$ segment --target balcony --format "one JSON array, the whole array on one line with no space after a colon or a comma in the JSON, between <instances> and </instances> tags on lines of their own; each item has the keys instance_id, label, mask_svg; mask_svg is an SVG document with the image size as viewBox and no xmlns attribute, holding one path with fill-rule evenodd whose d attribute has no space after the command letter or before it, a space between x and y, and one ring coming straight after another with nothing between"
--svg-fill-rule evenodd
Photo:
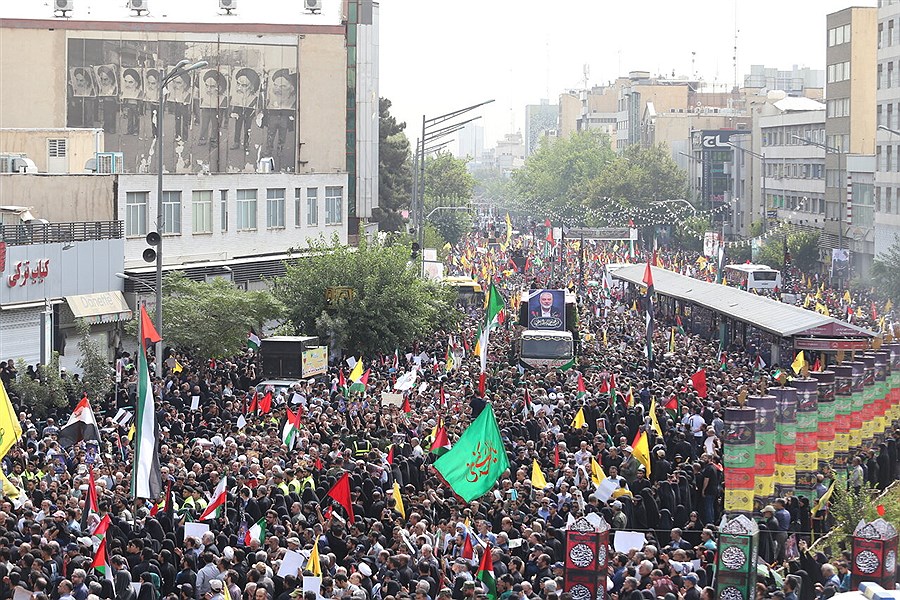
<instances>
[{"instance_id":1,"label":"balcony","mask_svg":"<svg viewBox=\"0 0 900 600\"><path fill-rule=\"evenodd\" d=\"M10 246L55 243L64 243L97 240L120 239L124 237L124 221L101 221L79 222L45 223L33 221L16 224L0 224L0 240Z\"/></svg>"}]
</instances>

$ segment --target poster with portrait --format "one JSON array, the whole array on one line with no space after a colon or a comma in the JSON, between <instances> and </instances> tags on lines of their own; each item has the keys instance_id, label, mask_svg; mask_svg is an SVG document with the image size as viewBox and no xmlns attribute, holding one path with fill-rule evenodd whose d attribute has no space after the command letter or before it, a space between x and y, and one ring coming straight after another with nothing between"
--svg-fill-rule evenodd
<instances>
[{"instance_id":1,"label":"poster with portrait","mask_svg":"<svg viewBox=\"0 0 900 600\"><path fill-rule=\"evenodd\" d=\"M849 275L849 271L850 251L847 249L832 249L831 276L834 279L847 279Z\"/></svg>"},{"instance_id":2,"label":"poster with portrait","mask_svg":"<svg viewBox=\"0 0 900 600\"><path fill-rule=\"evenodd\" d=\"M67 40L67 127L102 128L106 150L124 153L124 172L151 173L156 171L158 97L160 83L180 60L209 62L207 68L174 76L165 87L162 157L166 171L179 173L218 172L255 172L260 158L271 158L276 171L291 172L296 170L299 81L297 46L287 43L240 43L207 37L194 41L189 34L173 40L91 39L72 36Z\"/></svg>"},{"instance_id":3,"label":"poster with portrait","mask_svg":"<svg viewBox=\"0 0 900 600\"><path fill-rule=\"evenodd\" d=\"M529 291L528 304L528 329L543 330L556 330L561 331L565 330L565 290L548 290L544 289Z\"/></svg>"}]
</instances>

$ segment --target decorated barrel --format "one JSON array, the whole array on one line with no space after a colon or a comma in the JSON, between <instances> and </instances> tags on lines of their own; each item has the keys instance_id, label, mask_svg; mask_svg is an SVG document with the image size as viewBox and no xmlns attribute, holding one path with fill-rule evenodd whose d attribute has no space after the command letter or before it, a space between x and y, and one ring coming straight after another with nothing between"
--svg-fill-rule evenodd
<instances>
[{"instance_id":1,"label":"decorated barrel","mask_svg":"<svg viewBox=\"0 0 900 600\"><path fill-rule=\"evenodd\" d=\"M794 379L793 384L797 390L797 422L796 445L796 494L812 496L814 488L817 482L816 477L818 469L818 381L813 377Z\"/></svg>"},{"instance_id":2,"label":"decorated barrel","mask_svg":"<svg viewBox=\"0 0 900 600\"><path fill-rule=\"evenodd\" d=\"M881 443L885 440L885 436L888 423L887 417L887 413L889 406L889 382L888 377L890 358L890 352L885 349L882 349L875 352L875 380L876 392L874 417L875 423L875 443Z\"/></svg>"},{"instance_id":3,"label":"decorated barrel","mask_svg":"<svg viewBox=\"0 0 900 600\"><path fill-rule=\"evenodd\" d=\"M775 472L775 452L776 430L776 398L773 394L763 396L748 396L747 404L756 409L756 429L755 433L756 463L754 498L754 509L757 513L767 504L771 503L774 494Z\"/></svg>"},{"instance_id":4,"label":"decorated barrel","mask_svg":"<svg viewBox=\"0 0 900 600\"><path fill-rule=\"evenodd\" d=\"M775 479L775 495L782 496L793 494L795 489L796 469L796 439L797 417L797 389L793 387L774 387L769 390L776 398L776 435L775 450L776 456Z\"/></svg>"},{"instance_id":5,"label":"decorated barrel","mask_svg":"<svg viewBox=\"0 0 900 600\"><path fill-rule=\"evenodd\" d=\"M853 532L852 543L851 586L855 588L865 581L874 582L889 590L894 588L897 577L898 532L892 523L879 518L871 522L860 521Z\"/></svg>"},{"instance_id":6,"label":"decorated barrel","mask_svg":"<svg viewBox=\"0 0 900 600\"><path fill-rule=\"evenodd\" d=\"M835 376L835 432L833 470L840 476L845 477L849 459L852 402L852 367L848 365L835 365L833 369Z\"/></svg>"},{"instance_id":7,"label":"decorated barrel","mask_svg":"<svg viewBox=\"0 0 900 600\"><path fill-rule=\"evenodd\" d=\"M865 364L861 361L853 361L848 364L852 367L852 379L851 383L852 399L852 406L850 418L850 452L851 456L858 454L862 446L862 420L864 399L863 397Z\"/></svg>"},{"instance_id":8,"label":"decorated barrel","mask_svg":"<svg viewBox=\"0 0 900 600\"><path fill-rule=\"evenodd\" d=\"M876 389L875 382L875 358L873 354L865 354L860 358L864 365L864 380L862 418L862 445L868 447L874 442L875 424L874 418Z\"/></svg>"},{"instance_id":9,"label":"decorated barrel","mask_svg":"<svg viewBox=\"0 0 900 600\"><path fill-rule=\"evenodd\" d=\"M759 528L753 520L743 515L739 515L724 522L719 532L716 557L716 581L719 598L723 600L753 600L756 596L757 562L759 539Z\"/></svg>"},{"instance_id":10,"label":"decorated barrel","mask_svg":"<svg viewBox=\"0 0 900 600\"><path fill-rule=\"evenodd\" d=\"M835 382L835 374L833 370L827 370L816 372L810 372L810 376L817 380L818 405L817 412L818 430L817 428L818 463L817 467L819 471L832 466L834 458L835 425L836 409Z\"/></svg>"},{"instance_id":11,"label":"decorated barrel","mask_svg":"<svg viewBox=\"0 0 900 600\"><path fill-rule=\"evenodd\" d=\"M890 396L888 413L889 417L889 421L895 428L900 422L900 342L893 342L886 345L891 352L890 369Z\"/></svg>"},{"instance_id":12,"label":"decorated barrel","mask_svg":"<svg viewBox=\"0 0 900 600\"><path fill-rule=\"evenodd\" d=\"M725 427L723 445L723 462L725 477L725 511L730 514L752 514L754 507L753 503L755 486L756 458L756 442L755 438L756 422L756 409L752 407L730 407L725 409L724 417Z\"/></svg>"}]
</instances>

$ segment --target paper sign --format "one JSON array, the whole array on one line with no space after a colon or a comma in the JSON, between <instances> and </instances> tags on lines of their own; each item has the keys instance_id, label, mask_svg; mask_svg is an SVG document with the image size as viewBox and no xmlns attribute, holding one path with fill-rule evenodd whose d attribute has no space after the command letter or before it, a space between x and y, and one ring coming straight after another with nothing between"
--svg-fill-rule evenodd
<instances>
[{"instance_id":1,"label":"paper sign","mask_svg":"<svg viewBox=\"0 0 900 600\"><path fill-rule=\"evenodd\" d=\"M420 385L418 389L418 393L423 394L428 388L428 383L423 381Z\"/></svg>"},{"instance_id":2,"label":"paper sign","mask_svg":"<svg viewBox=\"0 0 900 600\"><path fill-rule=\"evenodd\" d=\"M184 538L192 537L200 539L204 533L208 532L210 528L208 524L204 523L190 522L192 523L185 523L184 528Z\"/></svg>"},{"instance_id":3,"label":"paper sign","mask_svg":"<svg viewBox=\"0 0 900 600\"><path fill-rule=\"evenodd\" d=\"M134 592L136 596L140 594L141 582L131 582L130 585Z\"/></svg>"},{"instance_id":4,"label":"paper sign","mask_svg":"<svg viewBox=\"0 0 900 600\"><path fill-rule=\"evenodd\" d=\"M191 397L191 411L195 411L199 409L200 400L200 396L199 395L195 395Z\"/></svg>"},{"instance_id":5,"label":"paper sign","mask_svg":"<svg viewBox=\"0 0 900 600\"><path fill-rule=\"evenodd\" d=\"M616 531L614 537L614 549L618 552L627 553L633 549L641 550L646 542L645 534L640 532L626 531Z\"/></svg>"},{"instance_id":6,"label":"paper sign","mask_svg":"<svg viewBox=\"0 0 900 600\"><path fill-rule=\"evenodd\" d=\"M242 413L238 418L237 423L237 425L238 429L242 429L246 427L247 423L246 419Z\"/></svg>"},{"instance_id":7,"label":"paper sign","mask_svg":"<svg viewBox=\"0 0 900 600\"><path fill-rule=\"evenodd\" d=\"M21 587L16 586L14 591L13 600L31 600L32 596L31 592Z\"/></svg>"},{"instance_id":8,"label":"paper sign","mask_svg":"<svg viewBox=\"0 0 900 600\"><path fill-rule=\"evenodd\" d=\"M522 546L523 540L522 538L514 538L508 540L508 546L511 550L512 549L518 548Z\"/></svg>"},{"instance_id":9,"label":"paper sign","mask_svg":"<svg viewBox=\"0 0 900 600\"><path fill-rule=\"evenodd\" d=\"M350 356L345 361L351 370L355 367L357 361L354 356Z\"/></svg>"},{"instance_id":10,"label":"paper sign","mask_svg":"<svg viewBox=\"0 0 900 600\"><path fill-rule=\"evenodd\" d=\"M300 553L291 550L287 550L283 558L277 574L280 578L289 575L296 577L304 565L303 557Z\"/></svg>"},{"instance_id":11,"label":"paper sign","mask_svg":"<svg viewBox=\"0 0 900 600\"><path fill-rule=\"evenodd\" d=\"M303 587L302 587L304 594L308 591L315 592L317 598L321 598L320 591L321 587L322 579L321 577L313 576L303 576Z\"/></svg>"},{"instance_id":12,"label":"paper sign","mask_svg":"<svg viewBox=\"0 0 900 600\"><path fill-rule=\"evenodd\" d=\"M386 392L381 392L381 406L393 406L402 407L403 403L403 395L398 393Z\"/></svg>"}]
</instances>

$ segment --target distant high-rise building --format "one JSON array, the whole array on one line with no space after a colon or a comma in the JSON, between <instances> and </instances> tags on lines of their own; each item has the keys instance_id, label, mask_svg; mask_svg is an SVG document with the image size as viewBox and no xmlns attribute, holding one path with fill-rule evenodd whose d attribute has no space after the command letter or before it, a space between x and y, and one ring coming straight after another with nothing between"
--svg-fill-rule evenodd
<instances>
[{"instance_id":1,"label":"distant high-rise building","mask_svg":"<svg viewBox=\"0 0 900 600\"><path fill-rule=\"evenodd\" d=\"M765 88L769 90L781 90L790 95L809 95L809 90L822 90L825 85L825 71L812 69L795 65L789 70L783 70L775 68L770 68L763 65L751 65L750 73L744 76L744 88ZM811 97L815 97L814 93Z\"/></svg>"},{"instance_id":2,"label":"distant high-rise building","mask_svg":"<svg viewBox=\"0 0 900 600\"><path fill-rule=\"evenodd\" d=\"M525 146L526 156L529 156L539 147L540 141L548 131L554 131L558 128L559 108L559 104L550 105L548 99L541 99L540 104L536 105L526 105L525 110Z\"/></svg>"},{"instance_id":3,"label":"distant high-rise building","mask_svg":"<svg viewBox=\"0 0 900 600\"><path fill-rule=\"evenodd\" d=\"M900 142L900 75L900 2L879 2L877 32L877 76L878 80L876 94L876 154L874 236L874 257L878 257L888 250L900 232L900 151L892 152Z\"/></svg>"},{"instance_id":4,"label":"distant high-rise building","mask_svg":"<svg viewBox=\"0 0 900 600\"><path fill-rule=\"evenodd\" d=\"M465 159L467 157L472 160L479 160L484 151L484 131L483 127L472 122L465 125L458 133L458 148L457 157Z\"/></svg>"}]
</instances>

